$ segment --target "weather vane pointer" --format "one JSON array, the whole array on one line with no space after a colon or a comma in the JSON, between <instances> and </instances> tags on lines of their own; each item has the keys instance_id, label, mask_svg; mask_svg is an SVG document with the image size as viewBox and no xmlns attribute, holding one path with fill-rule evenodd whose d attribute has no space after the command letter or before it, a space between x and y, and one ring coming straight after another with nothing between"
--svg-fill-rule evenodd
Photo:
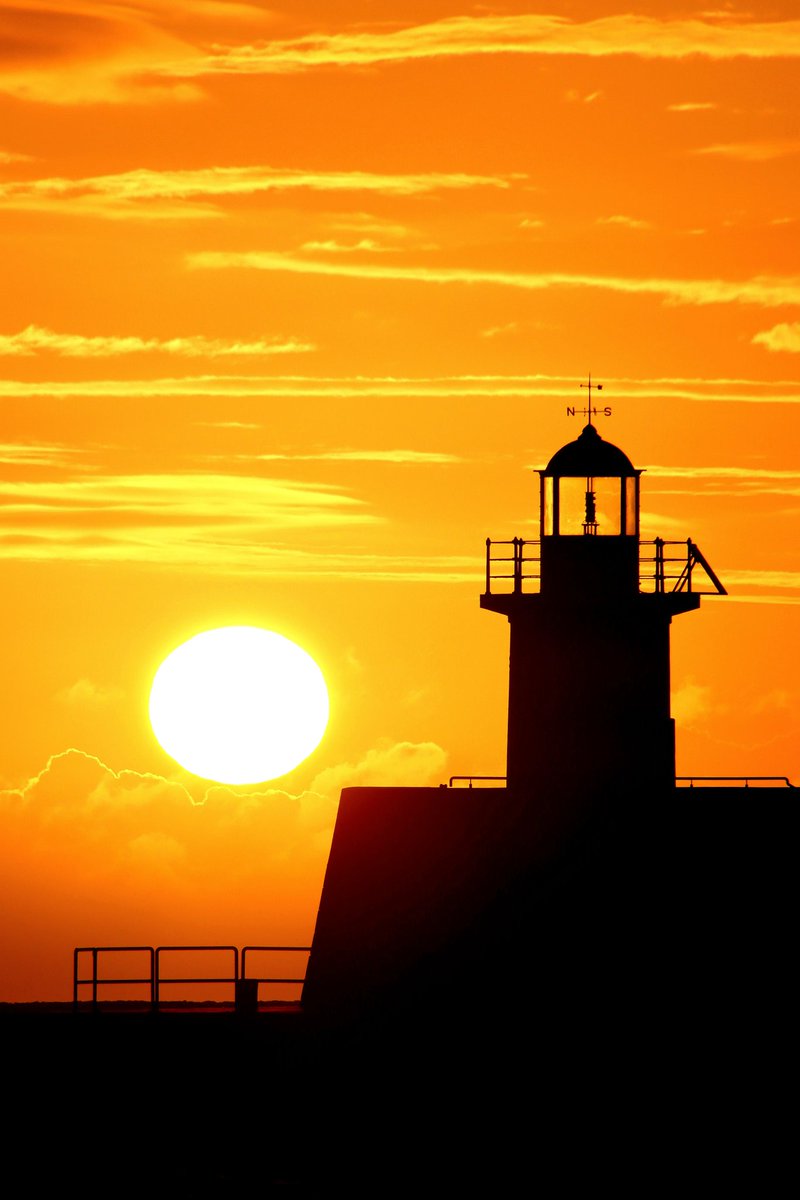
<instances>
[{"instance_id":1,"label":"weather vane pointer","mask_svg":"<svg viewBox=\"0 0 800 1200\"><path fill-rule=\"evenodd\" d=\"M587 383L581 383L579 387L588 389L588 407L583 409L579 410L574 406L567 406L567 416L573 416L580 415L588 417L588 422L591 427L593 421L593 416L612 416L612 410L610 406L605 406L601 408L592 406L592 391L593 387L598 392L603 390L603 384L599 383L593 383L590 372Z\"/></svg>"}]
</instances>

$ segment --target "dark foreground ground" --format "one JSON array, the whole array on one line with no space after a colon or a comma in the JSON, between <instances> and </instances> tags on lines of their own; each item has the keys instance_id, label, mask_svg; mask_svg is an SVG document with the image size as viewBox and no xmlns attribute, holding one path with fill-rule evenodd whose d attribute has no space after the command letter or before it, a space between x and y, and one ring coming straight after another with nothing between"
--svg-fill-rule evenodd
<instances>
[{"instance_id":1,"label":"dark foreground ground","mask_svg":"<svg viewBox=\"0 0 800 1200\"><path fill-rule=\"evenodd\" d=\"M753 1194L783 1194L796 1186L796 1059L781 1030L764 1023L754 1030L741 1009L735 1022L686 998L686 1010L647 1029L637 1013L598 1014L578 1003L520 1030L517 1012L506 1022L501 1011L475 996L462 1020L431 1010L423 1027L330 1035L294 1015L85 1015L17 1009L0 1017L4 1051L4 1172L34 1194L78 1185L83 1195L226 1195L235 1187L259 1196L487 1196L609 1194L637 1195L714 1193L731 1184Z\"/></svg>"},{"instance_id":2,"label":"dark foreground ground","mask_svg":"<svg viewBox=\"0 0 800 1200\"><path fill-rule=\"evenodd\" d=\"M95 1014L37 1005L0 1007L3 1095L3 1164L11 1195L79 1189L80 1195L220 1196L241 1189L254 1196L461 1197L701 1194L788 1195L797 1191L797 812L793 796L708 799L657 825L612 824L544 875L516 880L465 939L363 1011L317 1011L137 1013L116 1009Z\"/></svg>"}]
</instances>

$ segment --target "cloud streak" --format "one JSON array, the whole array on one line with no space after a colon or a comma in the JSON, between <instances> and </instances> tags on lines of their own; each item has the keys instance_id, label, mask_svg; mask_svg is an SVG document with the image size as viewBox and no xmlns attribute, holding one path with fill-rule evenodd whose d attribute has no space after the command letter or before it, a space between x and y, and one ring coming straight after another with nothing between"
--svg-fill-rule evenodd
<instances>
[{"instance_id":1,"label":"cloud streak","mask_svg":"<svg viewBox=\"0 0 800 1200\"><path fill-rule=\"evenodd\" d=\"M264 166L214 166L202 169L161 171L145 168L114 174L76 178L52 177L29 180L13 180L0 183L0 207L116 219L134 218L171 219L218 217L221 209L213 204L192 205L197 198L219 201L266 194L305 191L332 193L358 193L405 197L447 191L480 188L508 189L525 175L482 175L441 172L386 174L364 171L322 171Z\"/></svg>"},{"instance_id":2,"label":"cloud streak","mask_svg":"<svg viewBox=\"0 0 800 1200\"><path fill-rule=\"evenodd\" d=\"M286 74L327 68L360 69L384 65L499 55L600 58L619 56L679 61L699 57L719 61L743 58L754 60L791 59L800 56L800 20L764 22L722 17L662 19L630 13L579 21L552 14L457 16L401 28L360 26L337 33L313 32L297 38L242 40L244 27L251 38L273 25L273 13L251 5L131 3L123 7L91 2L59 5L22 0L5 12L9 50L0 56L0 91L20 99L53 104L191 102L203 95L193 81L212 76ZM212 21L213 41L203 30L204 21Z\"/></svg>"},{"instance_id":3,"label":"cloud streak","mask_svg":"<svg viewBox=\"0 0 800 1200\"><path fill-rule=\"evenodd\" d=\"M578 382L573 378L541 374L521 375L470 375L427 377L397 376L370 376L251 375L206 374L148 379L58 380L0 380L0 397L98 397L135 399L193 397L267 397L394 398L403 396L441 398L457 396L574 398ZM702 402L782 404L800 404L800 395L796 382L743 379L685 378L617 379L607 376L607 384L620 399L674 398Z\"/></svg>"},{"instance_id":4,"label":"cloud streak","mask_svg":"<svg viewBox=\"0 0 800 1200\"><path fill-rule=\"evenodd\" d=\"M5 466L53 469L65 468L76 469L79 465L74 461L74 457L82 452L77 447L70 447L60 444L7 442L0 444L0 464Z\"/></svg>"},{"instance_id":5,"label":"cloud streak","mask_svg":"<svg viewBox=\"0 0 800 1200\"><path fill-rule=\"evenodd\" d=\"M749 495L800 496L800 470L765 468L734 465L686 467L653 465L648 467L648 476L653 484L666 480L681 480L679 487L664 489L650 486L651 495L666 491L686 495ZM683 481L691 481L695 486L687 489Z\"/></svg>"},{"instance_id":6,"label":"cloud streak","mask_svg":"<svg viewBox=\"0 0 800 1200\"><path fill-rule=\"evenodd\" d=\"M25 480L0 482L0 497L4 518L0 533L0 560L137 564L200 572L226 570L234 574L279 578L330 578L396 582L476 583L483 567L476 555L434 555L373 552L370 548L339 549L342 530L366 531L384 525L383 518L371 512L364 501L333 485L237 475L183 473L174 475L91 476L42 481ZM366 454L363 460L392 464L409 461L406 452L389 451Z\"/></svg>"},{"instance_id":7,"label":"cloud streak","mask_svg":"<svg viewBox=\"0 0 800 1200\"><path fill-rule=\"evenodd\" d=\"M497 55L575 56L594 58L625 55L646 59L682 60L697 55L713 60L791 58L800 56L800 20L765 22L738 20L660 19L632 14L616 15L582 22L548 14L518 14L514 15L458 16L400 29L352 30L336 34L313 33L296 39L264 41L256 44L215 48L211 53L161 67L161 74L185 78L216 74L242 75L297 72L329 67L359 67L449 58Z\"/></svg>"},{"instance_id":8,"label":"cloud streak","mask_svg":"<svg viewBox=\"0 0 800 1200\"><path fill-rule=\"evenodd\" d=\"M752 163L759 163L800 154L800 139L775 139L761 141L730 143L718 143L694 149L691 153Z\"/></svg>"},{"instance_id":9,"label":"cloud streak","mask_svg":"<svg viewBox=\"0 0 800 1200\"><path fill-rule=\"evenodd\" d=\"M362 527L379 521L361 501L332 486L241 475L181 473L173 475L92 476L45 481L21 480L0 483L4 520L0 538L0 557L35 560L134 562L200 569L223 565L235 571L265 570L271 566L313 564L313 552L284 548L285 533L318 534L348 526Z\"/></svg>"},{"instance_id":10,"label":"cloud streak","mask_svg":"<svg viewBox=\"0 0 800 1200\"><path fill-rule=\"evenodd\" d=\"M393 449L391 450L335 450L327 452L300 454L265 454L252 456L259 461L322 461L354 463L358 462L397 465L451 465L464 462L462 458L449 453L420 451L405 449Z\"/></svg>"},{"instance_id":11,"label":"cloud streak","mask_svg":"<svg viewBox=\"0 0 800 1200\"><path fill-rule=\"evenodd\" d=\"M213 339L198 335L164 339L133 336L94 336L60 333L33 324L16 334L0 334L0 356L31 357L45 353L62 357L89 358L126 356L136 354L158 353L183 357L258 357L280 354L310 352L317 348L313 345L296 339L263 338L252 341Z\"/></svg>"},{"instance_id":12,"label":"cloud streak","mask_svg":"<svg viewBox=\"0 0 800 1200\"><path fill-rule=\"evenodd\" d=\"M726 582L734 586L755 587L795 591L800 591L800 571L787 571L763 569L744 569L734 570L726 569L725 574Z\"/></svg>"},{"instance_id":13,"label":"cloud streak","mask_svg":"<svg viewBox=\"0 0 800 1200\"><path fill-rule=\"evenodd\" d=\"M245 269L268 272L434 284L458 284L495 286L534 291L562 288L609 291L632 296L649 295L659 297L667 304L702 306L720 304L743 304L764 307L797 306L800 302L800 277L756 277L744 280L644 278L557 273L520 273L456 267L412 266L408 267L391 264L324 262L278 252L223 252L207 251L188 255L187 262L191 268L205 270Z\"/></svg>"}]
</instances>

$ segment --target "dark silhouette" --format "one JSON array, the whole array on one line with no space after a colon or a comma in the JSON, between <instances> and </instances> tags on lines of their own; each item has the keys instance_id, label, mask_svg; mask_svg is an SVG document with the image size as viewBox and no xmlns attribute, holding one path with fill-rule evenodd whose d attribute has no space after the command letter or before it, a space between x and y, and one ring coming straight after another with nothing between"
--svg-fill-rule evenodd
<instances>
[{"instance_id":1,"label":"dark silhouette","mask_svg":"<svg viewBox=\"0 0 800 1200\"><path fill-rule=\"evenodd\" d=\"M483 608L506 616L511 626L507 787L346 788L342 795L302 996L297 1011L255 1013L253 986L239 986L239 1015L40 1015L19 1011L2 1026L18 1076L10 1085L18 1108L62 1114L32 1127L49 1144L45 1166L55 1181L67 1180L69 1163L85 1157L97 1177L129 1178L145 1187L182 1185L206 1195L244 1183L267 1195L450 1196L613 1190L614 1194L756 1185L762 1194L791 1164L784 1086L795 1070L796 802L792 788L676 787L673 725L669 703L669 628L673 616L699 608L701 592L725 590L694 543L639 542L639 470L596 432L589 390L588 426L541 470L541 540L488 541ZM31 1125L16 1143L31 1156Z\"/></svg>"},{"instance_id":2,"label":"dark silhouette","mask_svg":"<svg viewBox=\"0 0 800 1200\"><path fill-rule=\"evenodd\" d=\"M490 952L498 955L523 910L538 930L541 888L576 854L579 862L614 829L614 840L627 842L640 806L653 813L675 798L675 740L670 708L669 626L674 615L698 609L703 585L723 594L725 590L691 541L666 554L663 540L643 546L639 538L639 472L621 450L602 439L593 425L590 420L577 440L561 448L540 473L541 541L487 542L486 585L480 606L508 617L510 628L507 788L494 790L346 789L342 797L303 998L308 1007L327 1015L348 1006L358 1009L377 993L396 993L402 979L428 963L438 969L456 943L474 967ZM474 990L475 978L453 980L453 996ZM519 953L506 948L500 957L516 961L503 972L518 970ZM585 864L572 879L569 892L581 886ZM585 900L595 910L602 895ZM513 935L527 941L524 926Z\"/></svg>"}]
</instances>

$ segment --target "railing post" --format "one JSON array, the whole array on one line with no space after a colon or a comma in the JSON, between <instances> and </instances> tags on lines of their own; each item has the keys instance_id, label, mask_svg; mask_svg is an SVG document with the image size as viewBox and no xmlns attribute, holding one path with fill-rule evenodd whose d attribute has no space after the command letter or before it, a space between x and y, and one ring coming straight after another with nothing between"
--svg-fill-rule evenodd
<instances>
[{"instance_id":1,"label":"railing post","mask_svg":"<svg viewBox=\"0 0 800 1200\"><path fill-rule=\"evenodd\" d=\"M522 578L521 557L522 549L521 545L522 539L518 537L514 537L513 542L513 590L516 595L522 591Z\"/></svg>"},{"instance_id":2,"label":"railing post","mask_svg":"<svg viewBox=\"0 0 800 1200\"><path fill-rule=\"evenodd\" d=\"M664 544L664 540L659 537L655 537L655 590L657 594L663 594L664 590L664 556L663 552Z\"/></svg>"},{"instance_id":3,"label":"railing post","mask_svg":"<svg viewBox=\"0 0 800 1200\"><path fill-rule=\"evenodd\" d=\"M155 1013L157 1009L156 978L155 959L155 951L153 947L148 947L150 962L150 1000L151 1012Z\"/></svg>"},{"instance_id":4,"label":"railing post","mask_svg":"<svg viewBox=\"0 0 800 1200\"><path fill-rule=\"evenodd\" d=\"M491 572L490 567L491 545L491 539L487 537L486 540L486 574L485 591L487 595L491 594Z\"/></svg>"},{"instance_id":5,"label":"railing post","mask_svg":"<svg viewBox=\"0 0 800 1200\"><path fill-rule=\"evenodd\" d=\"M94 1012L97 1008L98 999L97 996L97 978L98 956L98 949L94 946L92 949L92 1007Z\"/></svg>"},{"instance_id":6,"label":"railing post","mask_svg":"<svg viewBox=\"0 0 800 1200\"><path fill-rule=\"evenodd\" d=\"M693 546L691 538L687 538L687 590L690 594L692 591L692 571L694 563Z\"/></svg>"}]
</instances>

